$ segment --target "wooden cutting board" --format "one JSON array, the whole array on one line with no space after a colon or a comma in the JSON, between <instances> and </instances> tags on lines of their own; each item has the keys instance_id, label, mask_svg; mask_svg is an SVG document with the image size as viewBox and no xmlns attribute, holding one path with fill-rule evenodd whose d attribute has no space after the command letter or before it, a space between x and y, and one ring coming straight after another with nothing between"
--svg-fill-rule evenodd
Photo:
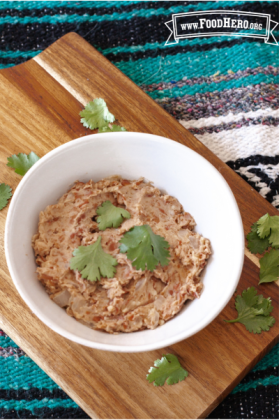
<instances>
[{"instance_id":1,"label":"wooden cutting board","mask_svg":"<svg viewBox=\"0 0 279 420\"><path fill-rule=\"evenodd\" d=\"M279 335L279 311L273 311L277 321L274 327L267 333L256 335L249 333L242 324L227 324L222 320L235 318L234 297L218 317L206 328L194 336L173 346L156 351L137 354L122 354L93 350L71 342L50 330L29 310L17 292L9 275L5 259L3 238L7 208L0 212L1 245L0 268L0 327L56 382L93 418L204 418L209 414L276 342ZM128 130L156 134L175 140L195 150L211 162L223 175L233 191L239 206L246 235L253 223L266 213L274 215L279 213L244 181L115 67L78 35L70 32L42 53L28 62L18 66L0 71L0 89L1 93L0 110L1 141L0 148L1 181L9 184L14 190L21 178L6 166L8 156L16 153L33 151L41 156L63 143L91 133L80 124L79 112L87 102L97 97L104 98L110 110ZM183 382L173 386L155 387L145 380L149 367L165 353L176 354L184 367L189 371L189 377ZM245 262L240 282L237 289L238 294L253 284L265 297L270 296L278 309L278 285L274 283L258 286L259 263L257 258L246 251Z\"/></svg>"}]
</instances>

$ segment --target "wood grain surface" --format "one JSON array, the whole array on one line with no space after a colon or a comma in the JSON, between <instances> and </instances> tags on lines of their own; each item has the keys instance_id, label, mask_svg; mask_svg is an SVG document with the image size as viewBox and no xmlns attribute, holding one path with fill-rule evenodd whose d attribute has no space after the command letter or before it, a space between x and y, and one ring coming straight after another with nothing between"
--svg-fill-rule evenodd
<instances>
[{"instance_id":1,"label":"wood grain surface","mask_svg":"<svg viewBox=\"0 0 279 420\"><path fill-rule=\"evenodd\" d=\"M279 339L279 313L274 310L274 315L277 321L268 333L257 335L248 333L242 324L226 324L223 320L235 317L234 296L219 316L206 328L192 337L173 346L156 351L137 354L111 353L90 349L72 342L51 331L30 311L17 292L9 275L4 254L4 231L7 207L0 214L1 243L0 272L0 327L93 418L205 418ZM0 105L1 140L0 149L1 182L9 184L14 190L21 178L6 166L8 156L12 154L34 152L41 156L63 143L91 133L80 124L79 112L87 102L97 97L104 98L111 112L119 117L119 123L131 131L145 132L164 136L186 145L199 153L211 162L222 174L229 184L238 202L246 234L252 224L268 211L272 216L279 213L243 180L107 60L77 34L69 33L32 60L18 66L0 71L0 87L2 98ZM176 354L189 373L187 380L174 386L155 387L146 381L146 373L155 360L167 352ZM244 268L237 290L238 294L253 284L265 297L270 296L278 309L278 287L275 283L258 286L259 276L258 260L246 250Z\"/></svg>"}]
</instances>

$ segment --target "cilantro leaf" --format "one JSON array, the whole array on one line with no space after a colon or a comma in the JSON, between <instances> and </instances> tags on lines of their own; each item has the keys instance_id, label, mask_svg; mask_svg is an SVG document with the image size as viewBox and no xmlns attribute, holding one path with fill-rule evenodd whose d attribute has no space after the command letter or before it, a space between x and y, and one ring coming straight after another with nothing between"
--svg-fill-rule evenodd
<instances>
[{"instance_id":1,"label":"cilantro leaf","mask_svg":"<svg viewBox=\"0 0 279 420\"><path fill-rule=\"evenodd\" d=\"M166 354L162 358L155 361L154 364L155 367L151 367L148 372L147 379L150 383L154 382L154 386L163 386L166 381L168 385L172 385L184 380L188 376L188 372L182 368L176 356L172 354Z\"/></svg>"},{"instance_id":2,"label":"cilantro leaf","mask_svg":"<svg viewBox=\"0 0 279 420\"><path fill-rule=\"evenodd\" d=\"M86 105L84 110L80 112L81 119L81 123L87 128L93 129L100 128L107 126L109 122L114 122L115 118L113 114L110 113L107 106L105 101L101 98L97 98L90 102Z\"/></svg>"},{"instance_id":3,"label":"cilantro leaf","mask_svg":"<svg viewBox=\"0 0 279 420\"><path fill-rule=\"evenodd\" d=\"M108 125L101 128L100 127L98 131L99 133L110 132L121 132L128 131L125 128L118 125L108 124Z\"/></svg>"},{"instance_id":4,"label":"cilantro leaf","mask_svg":"<svg viewBox=\"0 0 279 420\"><path fill-rule=\"evenodd\" d=\"M31 152L28 156L24 153L20 153L17 155L11 155L13 156L7 158L8 161L7 166L13 168L17 174L24 176L28 170L40 159L34 152Z\"/></svg>"},{"instance_id":5,"label":"cilantro leaf","mask_svg":"<svg viewBox=\"0 0 279 420\"><path fill-rule=\"evenodd\" d=\"M99 230L104 230L111 227L118 228L121 224L123 222L123 218L129 219L131 217L130 213L126 210L125 209L114 206L110 201L104 201L101 206L97 208L96 212L99 217L97 219Z\"/></svg>"},{"instance_id":6,"label":"cilantro leaf","mask_svg":"<svg viewBox=\"0 0 279 420\"><path fill-rule=\"evenodd\" d=\"M268 213L267 214L263 216L259 219L257 223L258 229L258 233L260 237L260 238L264 238L268 236L269 236L269 242L272 247L279 247L279 216L271 216L270 217Z\"/></svg>"},{"instance_id":7,"label":"cilantro leaf","mask_svg":"<svg viewBox=\"0 0 279 420\"><path fill-rule=\"evenodd\" d=\"M238 312L238 318L231 320L225 320L226 322L231 323L239 322L243 324L249 332L257 333L261 333L263 331L269 331L269 328L273 326L275 322L275 317L269 316L273 308L271 305L271 298L264 298L263 295L257 295L257 291L253 286L242 292L242 296L238 295L236 298L235 305L236 309Z\"/></svg>"},{"instance_id":8,"label":"cilantro leaf","mask_svg":"<svg viewBox=\"0 0 279 420\"><path fill-rule=\"evenodd\" d=\"M170 254L168 250L169 244L164 238L154 233L149 225L143 225L141 226L135 226L123 235L123 238L119 242L121 243L120 248L121 253L127 253L127 257L132 261L132 265L138 270L143 270L147 269L153 271L160 262L162 266L166 266L169 262Z\"/></svg>"},{"instance_id":9,"label":"cilantro leaf","mask_svg":"<svg viewBox=\"0 0 279 420\"><path fill-rule=\"evenodd\" d=\"M96 242L88 246L81 246L75 249L73 252L74 257L70 260L70 268L73 270L77 270L81 272L82 278L87 279L91 281L95 281L100 280L101 276L109 278L112 278L116 272L115 266L118 264L116 259L109 254L103 251L101 244L101 236L99 236Z\"/></svg>"},{"instance_id":10,"label":"cilantro leaf","mask_svg":"<svg viewBox=\"0 0 279 420\"><path fill-rule=\"evenodd\" d=\"M260 264L260 280L259 284L264 283L266 283L279 280L279 250L272 249L269 253L267 253L259 260Z\"/></svg>"},{"instance_id":11,"label":"cilantro leaf","mask_svg":"<svg viewBox=\"0 0 279 420\"><path fill-rule=\"evenodd\" d=\"M269 243L268 238L263 238L265 239L260 238L257 232L258 228L256 223L254 223L251 228L250 234L249 232L246 237L248 241L248 249L254 254L258 253L261 254L269 247Z\"/></svg>"},{"instance_id":12,"label":"cilantro leaf","mask_svg":"<svg viewBox=\"0 0 279 420\"><path fill-rule=\"evenodd\" d=\"M11 187L3 183L1 184L0 185L0 210L2 210L7 205L8 201L12 195L11 191L12 191Z\"/></svg>"}]
</instances>

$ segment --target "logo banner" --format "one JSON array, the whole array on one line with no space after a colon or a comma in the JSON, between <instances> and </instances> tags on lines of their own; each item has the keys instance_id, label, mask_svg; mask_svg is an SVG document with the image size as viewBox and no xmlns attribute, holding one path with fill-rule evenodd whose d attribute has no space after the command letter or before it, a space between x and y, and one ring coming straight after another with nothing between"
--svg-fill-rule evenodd
<instances>
[{"instance_id":1,"label":"logo banner","mask_svg":"<svg viewBox=\"0 0 279 420\"><path fill-rule=\"evenodd\" d=\"M165 45L178 44L180 39L187 39L196 37L215 36L226 36L249 37L264 39L265 43L275 45L279 45L273 33L274 29L277 27L278 23L272 20L270 15L259 13L223 10L222 11L214 10L215 11L195 12L181 13L172 15L172 20L164 23L171 32Z\"/></svg>"}]
</instances>

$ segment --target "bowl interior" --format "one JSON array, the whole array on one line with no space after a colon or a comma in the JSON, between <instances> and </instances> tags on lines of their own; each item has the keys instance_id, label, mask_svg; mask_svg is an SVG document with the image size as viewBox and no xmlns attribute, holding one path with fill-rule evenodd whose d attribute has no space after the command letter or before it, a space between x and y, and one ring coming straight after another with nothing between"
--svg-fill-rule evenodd
<instances>
[{"instance_id":1,"label":"bowl interior","mask_svg":"<svg viewBox=\"0 0 279 420\"><path fill-rule=\"evenodd\" d=\"M242 223L236 202L230 189L222 176L209 162L188 148L166 138L140 133L106 133L90 135L70 142L54 150L41 159L23 178L12 199L7 218L5 237L6 256L12 278L19 292L34 313L52 329L68 338L85 345L105 350L122 351L145 351L165 346L189 337L204 327L216 317L231 297L237 285L242 268L244 243ZM203 274L204 288L200 298L188 303L178 315L164 325L155 329L126 334L111 335L106 333L89 329L67 315L65 311L52 302L37 279L34 255L31 245L31 237L37 230L39 212L50 204L54 204L72 185L74 181L98 180L116 173L128 179L135 179L143 176L163 191L177 198L188 212L195 218L197 225L195 230L211 240L213 253Z\"/></svg>"}]
</instances>

